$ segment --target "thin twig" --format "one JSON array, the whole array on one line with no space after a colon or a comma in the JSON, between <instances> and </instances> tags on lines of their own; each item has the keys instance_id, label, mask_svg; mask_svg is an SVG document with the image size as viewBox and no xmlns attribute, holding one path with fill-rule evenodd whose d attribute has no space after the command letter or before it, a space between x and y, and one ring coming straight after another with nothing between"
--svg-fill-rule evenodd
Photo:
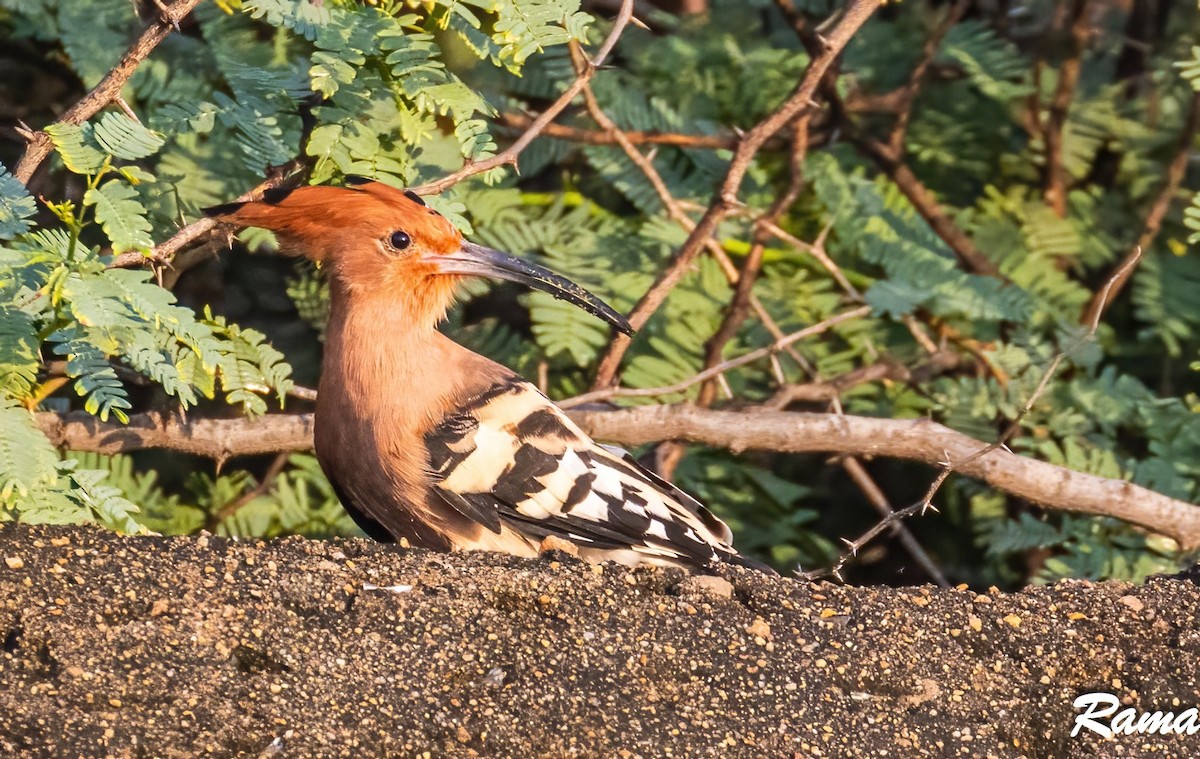
<instances>
[{"instance_id":1,"label":"thin twig","mask_svg":"<svg viewBox=\"0 0 1200 759\"><path fill-rule=\"evenodd\" d=\"M213 513L206 522L205 528L211 531L215 531L219 525L253 500L265 494L269 491L275 480L285 467L291 454L285 451L277 454L259 483L241 496L225 504Z\"/></svg>"},{"instance_id":2,"label":"thin twig","mask_svg":"<svg viewBox=\"0 0 1200 759\"><path fill-rule=\"evenodd\" d=\"M915 102L919 94L927 73L946 35L954 25L960 21L972 3L972 0L958 0L947 12L945 16L925 42L918 63L913 69L905 86L901 88L897 116L887 142L894 155L903 155L904 148Z\"/></svg>"},{"instance_id":3,"label":"thin twig","mask_svg":"<svg viewBox=\"0 0 1200 759\"><path fill-rule=\"evenodd\" d=\"M520 155L571 102L583 89L599 69L615 46L621 34L631 19L633 10L633 0L624 0L616 17L609 35L584 69L556 101L535 119L522 135L505 150L486 160L468 163L459 170L436 181L411 188L417 194L437 194L468 178L504 165L517 166Z\"/></svg>"},{"instance_id":4,"label":"thin twig","mask_svg":"<svg viewBox=\"0 0 1200 759\"><path fill-rule=\"evenodd\" d=\"M849 548L827 572L841 579L841 571L852 557L891 524L934 508L931 502L949 476L958 470L968 472L994 454L1001 452L1012 455L1005 444L1019 431L1021 423L1044 393L1066 357L1094 337L1105 309L1118 282L1127 278L1140 259L1140 249L1138 255L1125 262L1107 281L1096 296L1098 304L1085 332L1056 354L1044 371L1037 385L1019 412L995 441L960 458L952 454L950 446L945 446L940 464L941 471L928 488L921 500L899 511L894 512L854 541L845 541ZM1162 525L1148 525L1143 521L1106 510L1068 506L1064 509L1118 517L1179 539L1175 532L1163 530ZM822 575L822 569L802 574L810 578ZM1180 540L1186 551L1200 543L1192 544ZM1030 500L1039 502L1036 497Z\"/></svg>"},{"instance_id":5,"label":"thin twig","mask_svg":"<svg viewBox=\"0 0 1200 759\"><path fill-rule=\"evenodd\" d=\"M851 456L844 459L842 463L843 467L868 500L884 519L890 519L895 511L882 490L857 458ZM893 529L899 542L935 583L943 588L950 587L949 581L903 522L899 520L892 521Z\"/></svg>"},{"instance_id":6,"label":"thin twig","mask_svg":"<svg viewBox=\"0 0 1200 759\"><path fill-rule=\"evenodd\" d=\"M1065 17L1064 24L1070 23L1070 50L1064 61L1059 65L1057 86L1042 130L1045 142L1044 192L1045 200L1058 216L1065 218L1067 211L1066 171L1063 161L1064 131L1068 113L1079 78L1083 53L1087 37L1089 21L1087 12L1088 0L1072 0L1065 8L1059 6Z\"/></svg>"},{"instance_id":7,"label":"thin twig","mask_svg":"<svg viewBox=\"0 0 1200 759\"><path fill-rule=\"evenodd\" d=\"M680 393L697 384L705 382L733 369L749 364L775 353L797 341L824 332L838 324L868 315L871 309L868 305L836 315L804 329L789 334L769 345L711 367L673 385L654 388L629 388L611 387L598 389L558 402L559 407L568 408L618 397L653 397Z\"/></svg>"},{"instance_id":8,"label":"thin twig","mask_svg":"<svg viewBox=\"0 0 1200 759\"><path fill-rule=\"evenodd\" d=\"M630 130L622 133L633 144L665 145L693 149L734 149L741 139L736 135L699 135L652 131ZM552 123L546 125L542 132L543 136L591 145L614 145L619 143L616 135L606 130L592 130ZM532 128L536 118L510 111L500 114L499 121L506 126L523 130Z\"/></svg>"},{"instance_id":9,"label":"thin twig","mask_svg":"<svg viewBox=\"0 0 1200 759\"><path fill-rule=\"evenodd\" d=\"M861 294L849 281L839 267L829 256L824 247L824 241L832 227L827 226L823 231L817 241L811 244L797 238L771 221L764 221L761 226L768 231L776 238L790 245L811 255L831 275L841 288L845 292L856 302L861 302L862 298Z\"/></svg>"},{"instance_id":10,"label":"thin twig","mask_svg":"<svg viewBox=\"0 0 1200 759\"><path fill-rule=\"evenodd\" d=\"M1137 243L1117 266L1117 271L1127 271L1126 276L1114 280L1111 275L1108 280L1111 284L1107 289L1104 302L1111 302L1121 292L1133 270L1131 263L1148 250L1156 238L1166 215L1185 175L1192 155L1192 144L1200 126L1200 93L1193 93L1186 120L1178 138L1176 151L1167 169L1166 179L1162 188L1152 204ZM1096 293L1081 315L1081 322L1089 323L1097 319L1096 312L1101 306L1100 293Z\"/></svg>"}]
</instances>

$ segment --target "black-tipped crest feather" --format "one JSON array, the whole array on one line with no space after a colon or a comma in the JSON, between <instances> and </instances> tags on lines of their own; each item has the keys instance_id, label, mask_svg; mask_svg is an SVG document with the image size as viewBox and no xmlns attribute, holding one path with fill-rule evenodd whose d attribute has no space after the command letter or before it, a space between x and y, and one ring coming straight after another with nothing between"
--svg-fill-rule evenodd
<instances>
[{"instance_id":1,"label":"black-tipped crest feather","mask_svg":"<svg viewBox=\"0 0 1200 759\"><path fill-rule=\"evenodd\" d=\"M245 205L245 202L230 202L232 203L221 204L203 208L200 210L208 217L213 218L231 215L235 213Z\"/></svg>"}]
</instances>

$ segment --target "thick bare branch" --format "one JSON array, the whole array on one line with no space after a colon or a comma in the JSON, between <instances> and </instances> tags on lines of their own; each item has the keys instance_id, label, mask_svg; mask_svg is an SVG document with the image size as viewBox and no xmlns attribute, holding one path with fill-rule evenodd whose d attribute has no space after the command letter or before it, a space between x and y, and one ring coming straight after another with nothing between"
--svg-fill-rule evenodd
<instances>
[{"instance_id":1,"label":"thick bare branch","mask_svg":"<svg viewBox=\"0 0 1200 759\"><path fill-rule=\"evenodd\" d=\"M164 449L223 461L236 456L274 454L280 452L312 449L313 414L274 414L256 418L190 419L156 413L132 415L128 424L107 423L86 412L74 412L64 415L44 411L37 415L39 425L53 445L73 450L90 451L112 454L147 449Z\"/></svg>"},{"instance_id":2,"label":"thick bare branch","mask_svg":"<svg viewBox=\"0 0 1200 759\"><path fill-rule=\"evenodd\" d=\"M112 70L83 98L62 115L55 123L77 125L85 122L120 96L120 91L138 67L198 4L200 0L177 0L169 5L162 5L160 16L145 29ZM32 137L13 173L18 180L27 184L36 170L52 151L53 145L49 134L44 131L37 131Z\"/></svg>"},{"instance_id":3,"label":"thick bare branch","mask_svg":"<svg viewBox=\"0 0 1200 759\"><path fill-rule=\"evenodd\" d=\"M668 439L685 440L739 452L752 449L796 453L838 452L862 456L884 456L940 466L947 460L964 462L957 471L1045 507L1115 517L1175 539L1185 551L1200 547L1200 506L1185 503L1127 482L1083 474L997 448L978 458L971 458L988 445L929 420L893 420L844 415L765 411L718 411L685 406L646 406L619 410L572 410L569 415L595 438L623 445L640 445ZM154 414L135 415L129 425L103 423L91 415L75 412L64 417L53 413L39 413L38 422L53 444L75 450L114 453L158 447L223 460L236 456L312 448L312 415L270 415L254 419L198 419L189 422Z\"/></svg>"},{"instance_id":4,"label":"thick bare branch","mask_svg":"<svg viewBox=\"0 0 1200 759\"><path fill-rule=\"evenodd\" d=\"M987 445L933 421L880 419L845 415L775 412L754 413L704 410L686 406L650 406L614 411L572 411L572 418L593 436L627 445L639 445L665 439L678 439L739 451L751 449L797 453L834 452L912 460L939 467L944 461L965 461ZM958 472L980 479L991 486L1049 508L1115 517L1173 538L1186 550L1200 547L1200 506L1182 502L1128 482L1079 473L999 448L957 467Z\"/></svg>"}]
</instances>

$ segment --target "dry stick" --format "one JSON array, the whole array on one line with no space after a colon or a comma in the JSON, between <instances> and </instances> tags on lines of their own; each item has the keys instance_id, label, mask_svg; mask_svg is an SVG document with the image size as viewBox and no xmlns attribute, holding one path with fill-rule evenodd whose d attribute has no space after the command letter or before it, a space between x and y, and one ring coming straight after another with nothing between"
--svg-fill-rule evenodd
<instances>
[{"instance_id":1,"label":"dry stick","mask_svg":"<svg viewBox=\"0 0 1200 759\"><path fill-rule=\"evenodd\" d=\"M622 32L632 18L633 0L624 0L608 36L594 57L587 60L586 65L566 91L548 108L534 120L527 130L507 149L486 160L466 164L459 170L441 179L411 189L419 194L436 194L470 177L503 165L517 166L520 153L547 128L583 89L595 74L615 46Z\"/></svg>"},{"instance_id":2,"label":"dry stick","mask_svg":"<svg viewBox=\"0 0 1200 759\"><path fill-rule=\"evenodd\" d=\"M852 285L838 266L829 256L824 247L823 243L831 228L826 228L818 239L817 243L808 243L801 240L772 222L764 221L761 225L776 238L810 255L820 263L846 293L855 301L861 301L862 297L856 288Z\"/></svg>"},{"instance_id":3,"label":"dry stick","mask_svg":"<svg viewBox=\"0 0 1200 759\"><path fill-rule=\"evenodd\" d=\"M876 510L886 519L890 519L895 512L886 496L858 459L854 457L846 457L843 462L843 467ZM892 521L896 536L901 544L934 582L942 588L950 587L950 583L942 571L932 560L911 532L902 521Z\"/></svg>"},{"instance_id":4,"label":"dry stick","mask_svg":"<svg viewBox=\"0 0 1200 759\"><path fill-rule=\"evenodd\" d=\"M799 384L784 384L763 404L764 408L772 410L784 410L793 403L801 402L816 403L828 403L858 385L886 380L897 382L911 382L917 376L957 365L957 355L943 351L922 369L912 370L897 362L883 361L860 367L828 380Z\"/></svg>"},{"instance_id":5,"label":"dry stick","mask_svg":"<svg viewBox=\"0 0 1200 759\"><path fill-rule=\"evenodd\" d=\"M138 252L129 252L118 255L109 263L108 268L129 268L150 264L167 265L185 248L197 240L208 235L218 228L219 222L207 217L198 220L179 229L172 237L156 246L149 255ZM303 157L293 160L272 172L270 176L248 191L237 198L238 202L252 200L259 197L266 191L282 185L291 179L295 171L302 169L306 163Z\"/></svg>"},{"instance_id":6,"label":"dry stick","mask_svg":"<svg viewBox=\"0 0 1200 759\"><path fill-rule=\"evenodd\" d=\"M693 262L722 219L738 204L737 194L751 161L763 145L809 105L816 90L828 69L852 36L880 6L878 0L853 0L825 42L822 52L811 59L805 74L795 90L779 108L748 132L735 151L722 184L688 238L677 252L668 266L634 308L628 319L635 329L640 328L659 307ZM612 385L622 358L629 348L630 340L625 336L619 336L611 342L600 363L594 385L598 388Z\"/></svg>"},{"instance_id":7,"label":"dry stick","mask_svg":"<svg viewBox=\"0 0 1200 759\"><path fill-rule=\"evenodd\" d=\"M650 443L671 437L739 452L750 449L794 453L832 452L897 458L938 465L948 458L959 462L959 471L1001 490L1050 508L1115 517L1175 539L1184 551L1200 547L1200 508L1124 481L1084 474L998 448L970 462L967 458L986 444L930 420L903 420L793 412L709 410L686 406L644 406L614 411L577 409L568 413L591 437L627 446ZM43 411L36 419L52 444L74 450L113 453L159 447L224 460L234 456L312 449L312 414L272 414L257 418L195 419L187 422L164 414L135 414L128 425L105 423L84 411L63 415Z\"/></svg>"},{"instance_id":8,"label":"dry stick","mask_svg":"<svg viewBox=\"0 0 1200 759\"><path fill-rule=\"evenodd\" d=\"M609 387L592 391L557 402L558 406L565 409L620 397L653 397L681 393L697 384L705 382L733 369L749 364L776 353L796 341L822 333L838 324L868 315L871 310L869 306L864 306L841 313L803 329L789 334L769 345L711 367L673 385L653 388L631 388Z\"/></svg>"},{"instance_id":9,"label":"dry stick","mask_svg":"<svg viewBox=\"0 0 1200 759\"><path fill-rule=\"evenodd\" d=\"M1128 275L1132 273L1134 267L1129 263L1138 257L1153 244L1185 174L1192 154L1192 143L1200 126L1200 93L1193 93L1186 121L1177 142L1177 149L1167 169L1167 179L1152 205L1135 246L1119 264L1116 270L1127 272L1126 276L1114 279L1103 301L1098 293L1094 295L1081 317L1081 323L1087 324L1097 320L1096 312L1103 307L1103 303L1114 300L1128 281Z\"/></svg>"},{"instance_id":10,"label":"dry stick","mask_svg":"<svg viewBox=\"0 0 1200 759\"><path fill-rule=\"evenodd\" d=\"M111 71L85 96L61 116L55 123L75 125L82 124L119 97L121 89L143 61L178 25L198 4L200 0L177 0L173 4L162 9L161 15L144 30ZM29 144L13 172L15 177L26 185L36 170L53 150L53 143L49 134L43 130L31 134Z\"/></svg>"},{"instance_id":11,"label":"dry stick","mask_svg":"<svg viewBox=\"0 0 1200 759\"><path fill-rule=\"evenodd\" d=\"M1079 78L1083 53L1087 38L1089 21L1087 12L1088 0L1071 0L1064 23L1070 22L1070 52L1059 68L1059 77L1055 93L1052 99L1043 130L1046 154L1046 164L1044 170L1044 199L1059 217L1065 217L1067 212L1066 169L1063 165L1063 134L1069 109Z\"/></svg>"},{"instance_id":12,"label":"dry stick","mask_svg":"<svg viewBox=\"0 0 1200 759\"><path fill-rule=\"evenodd\" d=\"M997 440L960 459L955 458L947 448L940 473L931 484L922 500L892 514L854 541L846 541L849 549L828 572L841 580L840 572L857 552L890 525L932 508L932 500L950 475L956 471L968 472L977 463L1004 448L1007 454L1006 442L1019 430L1021 422L1044 393L1065 357L1092 338L1098 329L1101 317L1117 282L1127 277L1140 259L1140 248L1133 257L1125 262L1108 280L1098 294L1099 305L1087 327L1086 332L1054 356L1026 403ZM1181 540L1177 531L1164 532L1161 525L1154 525L1110 511L1085 508L1073 509L1066 509L1118 517L1174 538L1187 550L1200 546L1200 542L1190 543L1191 537ZM1194 515L1181 514L1176 517L1196 521ZM802 574L810 579L821 574L817 571ZM1200 540L1200 522L1196 522L1197 540ZM1020 495L1014 489L1008 491Z\"/></svg>"},{"instance_id":13,"label":"dry stick","mask_svg":"<svg viewBox=\"0 0 1200 759\"><path fill-rule=\"evenodd\" d=\"M825 76L820 83L821 92L832 107L837 122L849 141L876 164L897 186L924 220L966 266L976 273L1000 277L1000 270L974 244L970 238L946 213L933 195L916 176L904 161L903 138L907 130L908 117L904 112L911 109L925 73L943 37L964 7L960 5L954 7L923 49L923 57L897 99L900 106L897 124L889 138L889 143L884 143L862 134L853 120L834 82ZM792 23L802 44L811 52L819 48L819 41L789 0L777 0L777 4Z\"/></svg>"},{"instance_id":14,"label":"dry stick","mask_svg":"<svg viewBox=\"0 0 1200 759\"><path fill-rule=\"evenodd\" d=\"M974 273L1001 277L998 267L979 250L971 239L950 217L938 202L933 194L912 171L899 154L891 150L887 145L859 133L856 125L844 117L843 124L847 138L869 158L895 183L917 212L943 241L949 246L963 264Z\"/></svg>"}]
</instances>

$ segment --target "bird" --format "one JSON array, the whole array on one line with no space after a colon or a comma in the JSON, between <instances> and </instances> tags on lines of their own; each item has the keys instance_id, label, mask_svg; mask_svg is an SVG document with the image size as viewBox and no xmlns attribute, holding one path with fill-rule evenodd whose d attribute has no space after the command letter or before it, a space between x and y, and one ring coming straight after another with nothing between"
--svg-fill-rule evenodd
<instances>
[{"instance_id":1,"label":"bird","mask_svg":"<svg viewBox=\"0 0 1200 759\"><path fill-rule=\"evenodd\" d=\"M216 222L270 229L283 252L316 261L330 283L330 313L315 412L315 455L343 506L368 537L444 551L491 550L532 558L564 541L585 561L674 566L697 572L728 564L771 570L733 548L731 529L704 505L639 464L626 450L596 443L538 388L511 370L454 342L438 329L464 277L488 277L518 282L565 300L632 336L627 319L583 287L537 264L466 240L457 227L414 192L368 178L349 176L343 185L314 185L267 191L261 198L203 209Z\"/></svg>"}]
</instances>

